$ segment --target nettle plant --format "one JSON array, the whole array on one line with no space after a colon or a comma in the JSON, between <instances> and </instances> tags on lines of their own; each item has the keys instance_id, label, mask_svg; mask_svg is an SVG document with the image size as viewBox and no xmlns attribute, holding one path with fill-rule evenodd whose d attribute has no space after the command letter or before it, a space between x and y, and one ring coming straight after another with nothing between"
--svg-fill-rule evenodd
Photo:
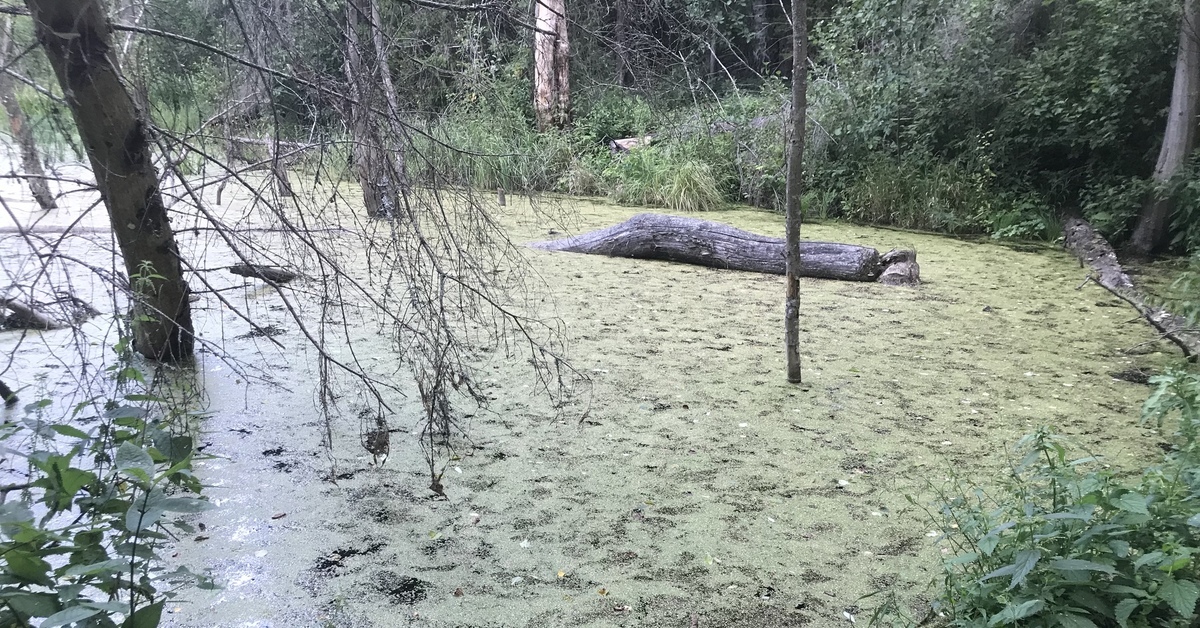
<instances>
[{"instance_id":1,"label":"nettle plant","mask_svg":"<svg viewBox=\"0 0 1200 628\"><path fill-rule=\"evenodd\" d=\"M8 460L24 460L29 481L1 486L4 498L0 508L0 626L72 626L147 628L158 625L165 601L187 583L211 588L212 582L183 568L167 572L158 554L172 527L190 533L192 528L178 516L208 509L211 504L200 496L202 486L192 472L193 438L181 432L186 415L158 396L132 392L113 399L94 399L77 404L62 421L50 418L55 403L47 398L27 405L23 417L0 426L0 446ZM144 373L132 364L128 338L115 347L120 360L106 372L117 390L149 390Z\"/></svg>"},{"instance_id":2,"label":"nettle plant","mask_svg":"<svg viewBox=\"0 0 1200 628\"><path fill-rule=\"evenodd\" d=\"M932 610L947 625L973 627L1005 626L1086 628L1195 626L1200 586L1200 459L1196 442L1200 423L1200 378L1194 370L1175 369L1150 380L1157 387L1143 407L1143 420L1163 425L1168 419L1177 419L1176 447L1160 464L1147 468L1137 481L1124 480L1109 470L1096 468L1094 457L1071 459L1064 439L1045 427L1023 438L1016 446L1021 457L999 492L968 486L943 493L937 518L944 533L940 540L946 555L942 591Z\"/></svg>"}]
</instances>

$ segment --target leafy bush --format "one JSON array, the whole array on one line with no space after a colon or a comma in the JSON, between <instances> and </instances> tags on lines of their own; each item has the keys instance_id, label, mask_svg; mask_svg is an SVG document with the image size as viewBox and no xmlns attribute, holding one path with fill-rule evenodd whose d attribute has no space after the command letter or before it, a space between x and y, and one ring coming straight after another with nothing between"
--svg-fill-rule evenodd
<instances>
[{"instance_id":1,"label":"leafy bush","mask_svg":"<svg viewBox=\"0 0 1200 628\"><path fill-rule=\"evenodd\" d=\"M954 550L945 563L942 593L933 608L949 625L972 627L1015 625L1032 627L1193 626L1200 582L1200 463L1197 435L1200 430L1200 379L1194 371L1176 369L1151 380L1157 387L1143 407L1143 420L1162 424L1169 417L1177 417L1177 449L1135 481L1125 481L1106 469L1090 469L1095 458L1069 459L1065 440L1045 427L1016 444L1020 459L1000 490L992 493L973 486L946 495L939 513L944 543Z\"/></svg>"},{"instance_id":2,"label":"leafy bush","mask_svg":"<svg viewBox=\"0 0 1200 628\"><path fill-rule=\"evenodd\" d=\"M54 404L46 399L27 405L24 418L0 427L0 439L10 455L21 456L28 462L29 482L5 487L8 498L0 507L0 626L28 626L38 623L45 628L72 624L105 627L150 628L158 625L165 600L174 596L173 588L199 580L202 587L212 583L183 569L164 573L157 550L167 538L164 527L169 524L191 533L185 522L173 520L167 513L196 513L210 505L198 497L202 486L191 473L192 437L178 433L174 415L160 413L166 400L145 394L128 394L118 401L95 400L77 405L66 421L49 421L48 414ZM141 372L127 363L109 369L114 378L146 386ZM128 355L126 340L117 347Z\"/></svg>"}]
</instances>

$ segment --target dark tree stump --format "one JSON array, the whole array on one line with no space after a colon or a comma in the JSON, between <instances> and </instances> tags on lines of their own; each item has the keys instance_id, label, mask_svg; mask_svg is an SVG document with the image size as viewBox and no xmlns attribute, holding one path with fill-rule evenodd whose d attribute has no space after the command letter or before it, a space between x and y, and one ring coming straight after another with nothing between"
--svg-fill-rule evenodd
<instances>
[{"instance_id":1,"label":"dark tree stump","mask_svg":"<svg viewBox=\"0 0 1200 628\"><path fill-rule=\"evenodd\" d=\"M5 406L14 406L18 401L18 397L12 389L2 381L0 381L0 400L3 400Z\"/></svg>"},{"instance_id":2,"label":"dark tree stump","mask_svg":"<svg viewBox=\"0 0 1200 628\"><path fill-rule=\"evenodd\" d=\"M690 218L653 214L639 214L622 223L603 229L563 239L533 243L529 246L543 250L572 252L631 258L663 260L725 269L783 275L785 271L785 240L744 231L720 223ZM914 251L892 252L885 259L873 248L845 244L807 241L801 243L801 276L851 281L877 281L890 264L907 264L904 271L895 273L894 285L916 285L920 278Z\"/></svg>"}]
</instances>

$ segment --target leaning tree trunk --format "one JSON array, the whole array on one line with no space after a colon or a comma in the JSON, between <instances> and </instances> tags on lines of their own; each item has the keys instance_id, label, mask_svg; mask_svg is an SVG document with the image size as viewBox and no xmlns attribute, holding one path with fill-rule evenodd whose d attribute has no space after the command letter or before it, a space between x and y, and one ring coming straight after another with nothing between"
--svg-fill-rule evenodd
<instances>
[{"instance_id":1,"label":"leaning tree trunk","mask_svg":"<svg viewBox=\"0 0 1200 628\"><path fill-rule=\"evenodd\" d=\"M54 196L49 189L30 124L17 99L14 81L9 75L0 71L0 100L8 116L11 131L21 153L22 165L33 197L42 209L49 210L57 207ZM7 65L13 57L12 19L8 18L0 35L0 62Z\"/></svg>"},{"instance_id":2,"label":"leaning tree trunk","mask_svg":"<svg viewBox=\"0 0 1200 628\"><path fill-rule=\"evenodd\" d=\"M565 0L535 0L534 63L534 108L538 129L565 128L569 122L570 99L569 88L569 49Z\"/></svg>"},{"instance_id":3,"label":"leaning tree trunk","mask_svg":"<svg viewBox=\"0 0 1200 628\"><path fill-rule=\"evenodd\" d=\"M387 105L388 129L392 134L386 151L390 160L389 164L396 180L396 189L391 193L399 193L407 190L408 181L405 156L405 132L400 119L400 106L391 75L388 57L388 50L384 35L378 0L368 0L370 7L370 26L378 71L381 80L380 85Z\"/></svg>"},{"instance_id":4,"label":"leaning tree trunk","mask_svg":"<svg viewBox=\"0 0 1200 628\"><path fill-rule=\"evenodd\" d=\"M625 222L603 229L567 238L530 244L536 249L678 262L724 269L784 275L787 269L784 239L755 234L716 222L658 214L638 214ZM851 281L877 281L891 285L916 285L919 281L919 270L913 251L892 251L882 256L873 248L846 244L819 242L802 242L799 247L802 262L796 275L807 277Z\"/></svg>"},{"instance_id":5,"label":"leaning tree trunk","mask_svg":"<svg viewBox=\"0 0 1200 628\"><path fill-rule=\"evenodd\" d=\"M1186 0L1181 23L1172 96L1163 142L1152 180L1164 187L1181 169L1195 148L1197 139L1197 116L1200 112L1200 43L1197 29L1200 25L1200 0ZM1147 256L1163 249L1168 243L1170 218L1174 208L1174 198L1166 191L1156 191L1145 203L1129 244L1130 251L1137 255Z\"/></svg>"},{"instance_id":6,"label":"leaning tree trunk","mask_svg":"<svg viewBox=\"0 0 1200 628\"><path fill-rule=\"evenodd\" d=\"M133 289L132 327L136 351L151 359L178 360L192 355L194 343L188 292L173 234L158 185L158 177L150 151L147 126L126 89L117 64L104 4L101 0L25 0L34 22L36 35L52 65L85 146L99 190L105 202Z\"/></svg>"},{"instance_id":7,"label":"leaning tree trunk","mask_svg":"<svg viewBox=\"0 0 1200 628\"><path fill-rule=\"evenodd\" d=\"M791 121L788 142L788 158L785 195L786 215L787 269L785 295L785 347L787 359L787 378L790 383L800 383L802 379L799 349L799 273L803 263L800 246L800 235L802 219L801 197L803 193L803 158L806 122L807 56L806 0L792 0L792 29L793 57Z\"/></svg>"}]
</instances>

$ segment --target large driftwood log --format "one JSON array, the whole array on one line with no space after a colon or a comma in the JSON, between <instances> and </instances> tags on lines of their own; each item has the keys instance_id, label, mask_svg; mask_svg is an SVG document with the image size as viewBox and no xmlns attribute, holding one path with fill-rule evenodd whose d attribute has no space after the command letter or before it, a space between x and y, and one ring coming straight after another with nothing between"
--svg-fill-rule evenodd
<instances>
[{"instance_id":1,"label":"large driftwood log","mask_svg":"<svg viewBox=\"0 0 1200 628\"><path fill-rule=\"evenodd\" d=\"M1097 284L1129 303L1165 338L1178 345L1188 359L1195 360L1200 353L1200 330L1190 327L1186 319L1172 314L1163 308L1147 305L1145 295L1137 288L1121 266L1114 250L1104 237L1095 231L1089 223L1081 219L1072 217L1065 221L1065 246L1096 274L1092 277Z\"/></svg>"},{"instance_id":2,"label":"large driftwood log","mask_svg":"<svg viewBox=\"0 0 1200 628\"><path fill-rule=\"evenodd\" d=\"M538 249L679 262L726 269L775 274L785 274L784 240L743 231L723 224L696 219L655 214L639 214L620 224L572 237L530 244ZM801 243L801 276L852 281L877 281L890 263L906 265L903 272L892 273L893 285L915 285L920 278L914 252L881 256L875 249L854 245L807 241Z\"/></svg>"}]
</instances>

